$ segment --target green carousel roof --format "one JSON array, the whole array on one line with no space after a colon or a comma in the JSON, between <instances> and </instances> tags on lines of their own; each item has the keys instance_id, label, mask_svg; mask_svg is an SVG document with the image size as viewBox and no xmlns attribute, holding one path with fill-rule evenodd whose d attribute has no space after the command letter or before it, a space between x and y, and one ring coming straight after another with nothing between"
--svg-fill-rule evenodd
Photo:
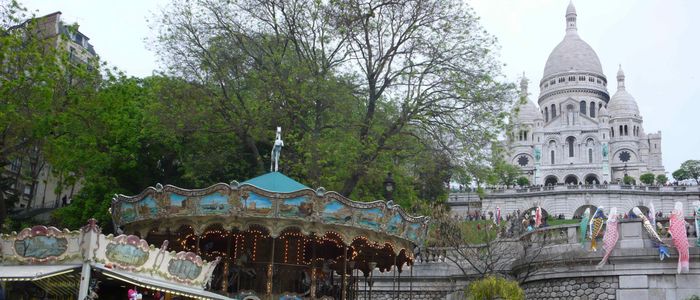
<instances>
[{"instance_id":1,"label":"green carousel roof","mask_svg":"<svg viewBox=\"0 0 700 300\"><path fill-rule=\"evenodd\" d=\"M254 186L261 189L271 192L282 193L289 193L294 192L305 189L309 189L310 188L298 182L293 179L286 176L279 172L272 172L250 179L242 183Z\"/></svg>"}]
</instances>

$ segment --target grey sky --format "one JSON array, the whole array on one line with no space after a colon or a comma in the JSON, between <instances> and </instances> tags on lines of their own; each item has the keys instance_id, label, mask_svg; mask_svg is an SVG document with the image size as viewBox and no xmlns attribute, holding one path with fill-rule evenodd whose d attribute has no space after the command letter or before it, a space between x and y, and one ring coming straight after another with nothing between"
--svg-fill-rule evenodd
<instances>
[{"instance_id":1,"label":"grey sky","mask_svg":"<svg viewBox=\"0 0 700 300\"><path fill-rule=\"evenodd\" d=\"M615 76L618 64L622 64L626 77L627 90L636 98L644 121L644 128L647 133L662 131L663 162L669 173L677 169L682 162L688 159L700 159L700 139L695 134L700 112L700 85L696 82L700 68L700 32L700 20L693 13L700 11L700 1L682 0L657 1L645 0L574 0L577 9L579 34L597 53L609 82L608 88L611 95L616 91ZM153 35L146 20L161 7L167 5L167 1L142 1L132 0L112 1L66 0L60 1L24 0L23 4L41 15L61 10L64 21L80 23L80 31L87 35L103 60L133 76L149 76L157 66L157 56L148 50L145 39ZM530 80L530 98L536 102L539 91L537 87L548 55L564 36L565 29L564 16L568 0L468 0L476 12L486 30L499 38L501 59L505 64L504 73L509 81L517 82L523 71Z\"/></svg>"}]
</instances>

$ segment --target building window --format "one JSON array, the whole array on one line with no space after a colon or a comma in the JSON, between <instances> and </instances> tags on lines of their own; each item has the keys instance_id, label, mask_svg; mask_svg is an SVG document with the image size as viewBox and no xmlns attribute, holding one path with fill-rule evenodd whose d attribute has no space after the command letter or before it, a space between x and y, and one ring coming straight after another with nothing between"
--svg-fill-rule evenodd
<instances>
[{"instance_id":1,"label":"building window","mask_svg":"<svg viewBox=\"0 0 700 300\"><path fill-rule=\"evenodd\" d=\"M576 77L574 76L569 76L569 81L576 81Z\"/></svg>"},{"instance_id":2,"label":"building window","mask_svg":"<svg viewBox=\"0 0 700 300\"><path fill-rule=\"evenodd\" d=\"M614 137L614 129L615 128L611 127L611 137Z\"/></svg>"},{"instance_id":3,"label":"building window","mask_svg":"<svg viewBox=\"0 0 700 300\"><path fill-rule=\"evenodd\" d=\"M21 160L20 158L16 158L12 161L11 166L11 171L14 172L19 172L21 168Z\"/></svg>"},{"instance_id":4,"label":"building window","mask_svg":"<svg viewBox=\"0 0 700 300\"><path fill-rule=\"evenodd\" d=\"M569 156L570 157L574 157L574 144L575 138L571 136L569 136L566 140L568 146Z\"/></svg>"},{"instance_id":5,"label":"building window","mask_svg":"<svg viewBox=\"0 0 700 300\"><path fill-rule=\"evenodd\" d=\"M620 125L619 128L619 136L624 136L623 125Z\"/></svg>"},{"instance_id":6,"label":"building window","mask_svg":"<svg viewBox=\"0 0 700 300\"><path fill-rule=\"evenodd\" d=\"M31 195L32 187L29 185L25 185L24 188L24 194L27 195Z\"/></svg>"},{"instance_id":7,"label":"building window","mask_svg":"<svg viewBox=\"0 0 700 300\"><path fill-rule=\"evenodd\" d=\"M551 117L553 120L556 116L556 108L555 104L552 104L551 107Z\"/></svg>"},{"instance_id":8,"label":"building window","mask_svg":"<svg viewBox=\"0 0 700 300\"><path fill-rule=\"evenodd\" d=\"M545 122L548 122L549 121L549 117L548 108L546 107L544 108Z\"/></svg>"},{"instance_id":9,"label":"building window","mask_svg":"<svg viewBox=\"0 0 700 300\"><path fill-rule=\"evenodd\" d=\"M585 81L586 79L586 77L584 76L579 76L579 81Z\"/></svg>"},{"instance_id":10,"label":"building window","mask_svg":"<svg viewBox=\"0 0 700 300\"><path fill-rule=\"evenodd\" d=\"M590 77L588 78L589 82L595 82L595 79L592 77Z\"/></svg>"},{"instance_id":11,"label":"building window","mask_svg":"<svg viewBox=\"0 0 700 300\"><path fill-rule=\"evenodd\" d=\"M603 139L607 138L606 137L605 133L603 133Z\"/></svg>"},{"instance_id":12,"label":"building window","mask_svg":"<svg viewBox=\"0 0 700 300\"><path fill-rule=\"evenodd\" d=\"M590 117L595 118L595 111L596 109L595 102L590 102Z\"/></svg>"},{"instance_id":13,"label":"building window","mask_svg":"<svg viewBox=\"0 0 700 300\"><path fill-rule=\"evenodd\" d=\"M584 115L586 114L586 102L584 101L580 101L580 113Z\"/></svg>"},{"instance_id":14,"label":"building window","mask_svg":"<svg viewBox=\"0 0 700 300\"><path fill-rule=\"evenodd\" d=\"M588 151L588 157L589 163L593 163L593 150L589 148Z\"/></svg>"},{"instance_id":15,"label":"building window","mask_svg":"<svg viewBox=\"0 0 700 300\"><path fill-rule=\"evenodd\" d=\"M622 151L619 155L619 157L620 161L624 162L628 162L630 160L631 156L631 154L627 151Z\"/></svg>"},{"instance_id":16,"label":"building window","mask_svg":"<svg viewBox=\"0 0 700 300\"><path fill-rule=\"evenodd\" d=\"M561 83L565 82L566 78L564 77L560 77L558 81L560 83Z\"/></svg>"},{"instance_id":17,"label":"building window","mask_svg":"<svg viewBox=\"0 0 700 300\"><path fill-rule=\"evenodd\" d=\"M553 78L550 82L550 85L555 85L556 83L556 82Z\"/></svg>"},{"instance_id":18,"label":"building window","mask_svg":"<svg viewBox=\"0 0 700 300\"><path fill-rule=\"evenodd\" d=\"M551 164L554 165L555 163L555 154L554 150L551 150L550 155Z\"/></svg>"},{"instance_id":19,"label":"building window","mask_svg":"<svg viewBox=\"0 0 700 300\"><path fill-rule=\"evenodd\" d=\"M627 136L628 136L628 126L626 125L624 125L624 135Z\"/></svg>"},{"instance_id":20,"label":"building window","mask_svg":"<svg viewBox=\"0 0 700 300\"><path fill-rule=\"evenodd\" d=\"M518 164L523 167L528 165L529 161L528 157L525 155L521 155L518 159Z\"/></svg>"}]
</instances>

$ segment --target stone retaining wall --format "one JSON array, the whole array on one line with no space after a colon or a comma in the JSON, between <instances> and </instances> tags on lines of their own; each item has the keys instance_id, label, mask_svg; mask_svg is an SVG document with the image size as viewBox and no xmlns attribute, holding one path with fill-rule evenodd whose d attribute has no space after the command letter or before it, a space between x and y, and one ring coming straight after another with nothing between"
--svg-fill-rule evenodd
<instances>
[{"instance_id":1,"label":"stone retaining wall","mask_svg":"<svg viewBox=\"0 0 700 300\"><path fill-rule=\"evenodd\" d=\"M448 291L413 291L409 296L409 292L403 291L397 294L392 292L384 291L373 291L371 296L371 300L388 300L401 299L430 300L441 300L446 299L448 295ZM365 297L365 293L360 292L357 299L362 300L369 300L370 297Z\"/></svg>"},{"instance_id":2,"label":"stone retaining wall","mask_svg":"<svg viewBox=\"0 0 700 300\"><path fill-rule=\"evenodd\" d=\"M619 284L617 276L608 276L604 277L591 277L569 278L536 281L527 283L523 287L527 299L541 299L548 300L571 299L583 300L604 299L616 299L616 294Z\"/></svg>"}]
</instances>

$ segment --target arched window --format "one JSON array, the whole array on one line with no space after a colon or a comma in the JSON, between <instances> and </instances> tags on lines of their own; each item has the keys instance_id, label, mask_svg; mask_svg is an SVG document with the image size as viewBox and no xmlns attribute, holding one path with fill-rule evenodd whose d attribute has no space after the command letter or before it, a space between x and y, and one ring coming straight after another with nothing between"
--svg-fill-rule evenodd
<instances>
[{"instance_id":1,"label":"arched window","mask_svg":"<svg viewBox=\"0 0 700 300\"><path fill-rule=\"evenodd\" d=\"M544 108L545 122L548 122L549 120L549 115L548 108L546 107Z\"/></svg>"},{"instance_id":2,"label":"arched window","mask_svg":"<svg viewBox=\"0 0 700 300\"><path fill-rule=\"evenodd\" d=\"M557 114L556 113L556 108L555 104L552 104L551 107L551 118L553 119L555 118Z\"/></svg>"},{"instance_id":3,"label":"arched window","mask_svg":"<svg viewBox=\"0 0 700 300\"><path fill-rule=\"evenodd\" d=\"M554 165L555 163L555 151L553 150L550 151L550 156L551 164Z\"/></svg>"},{"instance_id":4,"label":"arched window","mask_svg":"<svg viewBox=\"0 0 700 300\"><path fill-rule=\"evenodd\" d=\"M628 136L628 126L626 125L624 125L624 132L625 136Z\"/></svg>"},{"instance_id":5,"label":"arched window","mask_svg":"<svg viewBox=\"0 0 700 300\"><path fill-rule=\"evenodd\" d=\"M590 117L595 118L595 111L596 109L595 102L590 102Z\"/></svg>"},{"instance_id":6,"label":"arched window","mask_svg":"<svg viewBox=\"0 0 700 300\"><path fill-rule=\"evenodd\" d=\"M586 103L585 101L581 101L580 104L580 113L584 115L586 114Z\"/></svg>"},{"instance_id":7,"label":"arched window","mask_svg":"<svg viewBox=\"0 0 700 300\"><path fill-rule=\"evenodd\" d=\"M566 140L568 147L569 157L574 157L574 144L575 138L571 136L569 136Z\"/></svg>"},{"instance_id":8,"label":"arched window","mask_svg":"<svg viewBox=\"0 0 700 300\"><path fill-rule=\"evenodd\" d=\"M588 159L589 163L593 163L593 151L590 147L588 150Z\"/></svg>"},{"instance_id":9,"label":"arched window","mask_svg":"<svg viewBox=\"0 0 700 300\"><path fill-rule=\"evenodd\" d=\"M619 128L619 136L624 136L623 127L623 125L620 125Z\"/></svg>"},{"instance_id":10,"label":"arched window","mask_svg":"<svg viewBox=\"0 0 700 300\"><path fill-rule=\"evenodd\" d=\"M611 137L614 137L614 129L615 128L611 127Z\"/></svg>"}]
</instances>

